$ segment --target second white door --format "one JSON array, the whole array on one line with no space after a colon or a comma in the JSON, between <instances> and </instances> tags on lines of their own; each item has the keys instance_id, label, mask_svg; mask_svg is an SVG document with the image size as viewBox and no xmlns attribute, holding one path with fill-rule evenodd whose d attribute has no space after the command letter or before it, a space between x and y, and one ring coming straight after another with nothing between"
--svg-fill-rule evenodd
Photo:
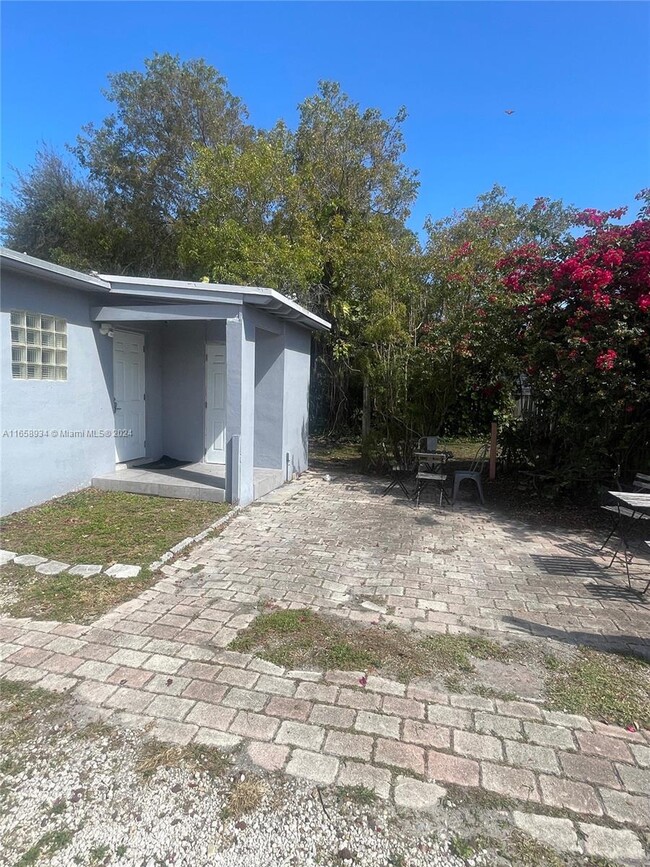
<instances>
[{"instance_id":1,"label":"second white door","mask_svg":"<svg viewBox=\"0 0 650 867\"><path fill-rule=\"evenodd\" d=\"M113 339L114 413L116 461L122 462L140 458L145 455L145 369L144 338L143 334L115 330Z\"/></svg>"},{"instance_id":2,"label":"second white door","mask_svg":"<svg viewBox=\"0 0 650 867\"><path fill-rule=\"evenodd\" d=\"M215 344L207 344L206 351L206 396L205 419L205 461L212 463L225 463L226 423L226 349L225 344Z\"/></svg>"}]
</instances>

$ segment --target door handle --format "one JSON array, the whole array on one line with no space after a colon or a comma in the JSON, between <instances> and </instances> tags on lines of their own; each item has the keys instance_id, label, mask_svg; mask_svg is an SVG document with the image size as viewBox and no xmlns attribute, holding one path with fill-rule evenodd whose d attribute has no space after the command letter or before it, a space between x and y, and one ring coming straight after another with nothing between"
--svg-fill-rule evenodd
<instances>
[{"instance_id":1,"label":"door handle","mask_svg":"<svg viewBox=\"0 0 650 867\"><path fill-rule=\"evenodd\" d=\"M117 404L117 401L115 397L113 397L113 410L115 414L117 412L119 408Z\"/></svg>"}]
</instances>

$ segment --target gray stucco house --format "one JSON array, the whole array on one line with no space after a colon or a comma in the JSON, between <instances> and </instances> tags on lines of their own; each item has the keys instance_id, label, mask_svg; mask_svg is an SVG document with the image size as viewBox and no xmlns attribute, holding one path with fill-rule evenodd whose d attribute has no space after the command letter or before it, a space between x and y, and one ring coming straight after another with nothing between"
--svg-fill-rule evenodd
<instances>
[{"instance_id":1,"label":"gray stucco house","mask_svg":"<svg viewBox=\"0 0 650 867\"><path fill-rule=\"evenodd\" d=\"M1 513L6 514L92 484L102 488L247 504L307 468L308 404L312 331L328 331L330 324L272 289L181 281L84 274L2 248L0 255L2 290L0 310L1 387Z\"/></svg>"}]
</instances>

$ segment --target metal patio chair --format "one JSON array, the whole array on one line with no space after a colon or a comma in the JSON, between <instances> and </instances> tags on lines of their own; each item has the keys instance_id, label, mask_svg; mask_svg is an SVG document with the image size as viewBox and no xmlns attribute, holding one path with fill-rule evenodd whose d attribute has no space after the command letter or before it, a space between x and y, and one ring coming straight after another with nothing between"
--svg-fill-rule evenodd
<instances>
[{"instance_id":1,"label":"metal patio chair","mask_svg":"<svg viewBox=\"0 0 650 867\"><path fill-rule=\"evenodd\" d=\"M481 504L485 505L484 500L482 484L482 475L489 456L490 444L485 444L478 449L474 459L468 468L464 470L456 470L454 473L452 503L455 502L460 486L461 482L467 479L471 480L476 485Z\"/></svg>"},{"instance_id":2,"label":"metal patio chair","mask_svg":"<svg viewBox=\"0 0 650 867\"><path fill-rule=\"evenodd\" d=\"M396 487L400 488L409 501L412 495L406 486L406 481L414 475L413 452L413 445L401 440L397 445L396 454L395 459L390 455L384 442L382 445L382 450L384 455L385 461L389 468L389 473L391 477L390 483L382 492L383 497Z\"/></svg>"},{"instance_id":3,"label":"metal patio chair","mask_svg":"<svg viewBox=\"0 0 650 867\"><path fill-rule=\"evenodd\" d=\"M449 503L449 498L445 489L445 484L449 476L444 471L448 456L446 452L433 452L425 458L419 456L416 477L416 486L414 494L416 501L416 507L419 507L422 491L428 485L432 485L439 488L439 502L442 507L443 499Z\"/></svg>"}]
</instances>

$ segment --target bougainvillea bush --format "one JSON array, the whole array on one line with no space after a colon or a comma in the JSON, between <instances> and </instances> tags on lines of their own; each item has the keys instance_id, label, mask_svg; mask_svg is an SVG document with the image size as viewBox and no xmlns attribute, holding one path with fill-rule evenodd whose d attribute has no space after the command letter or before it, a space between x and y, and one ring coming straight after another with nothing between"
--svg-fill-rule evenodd
<instances>
[{"instance_id":1,"label":"bougainvillea bush","mask_svg":"<svg viewBox=\"0 0 650 867\"><path fill-rule=\"evenodd\" d=\"M512 454L547 478L550 494L600 482L606 484L620 474L625 482L636 471L649 471L650 405L650 191L644 191L637 196L644 203L636 220L624 226L615 222L625 215L625 208L605 213L590 209L579 214L576 222L587 229L581 237L568 239L543 252L535 243L521 246L498 262L504 288L520 302L513 307L517 330L518 356L530 382L534 409L506 432L506 442Z\"/></svg>"}]
</instances>

